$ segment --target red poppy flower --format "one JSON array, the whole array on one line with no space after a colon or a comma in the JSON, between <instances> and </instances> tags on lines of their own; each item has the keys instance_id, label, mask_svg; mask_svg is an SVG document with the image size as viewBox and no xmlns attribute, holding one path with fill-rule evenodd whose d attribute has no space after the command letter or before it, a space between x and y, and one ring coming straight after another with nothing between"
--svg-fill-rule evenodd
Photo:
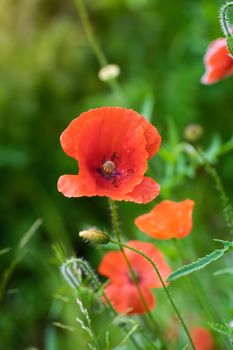
<instances>
[{"instance_id":1,"label":"red poppy flower","mask_svg":"<svg viewBox=\"0 0 233 350\"><path fill-rule=\"evenodd\" d=\"M105 292L115 309L118 313L137 314L143 314L147 311L141 299L136 286L132 279L129 269L123 254L119 251L111 251L104 256L99 267L99 273L109 278L110 282L105 289ZM155 299L151 291L152 288L160 288L161 284L152 266L145 258L134 252L128 249L124 249L125 252L132 267L143 295L149 309L153 309L155 305ZM171 272L171 269L164 259L162 252L152 244L139 241L130 241L126 244L144 253L154 261L158 268L164 280L165 281Z\"/></svg>"},{"instance_id":2,"label":"red poppy flower","mask_svg":"<svg viewBox=\"0 0 233 350\"><path fill-rule=\"evenodd\" d=\"M71 122L65 131L61 134L61 144L65 153L78 161L79 167L79 171L78 175L64 175L59 178L58 185L58 190L68 197L95 196L107 196L113 199L131 201L139 203L146 203L152 200L159 194L160 186L152 179L144 176L147 169L147 160L153 156L158 150L161 142L161 138L156 128L150 124L147 120L136 112L128 109L112 107L102 107L85 112Z\"/></svg>"},{"instance_id":3,"label":"red poppy flower","mask_svg":"<svg viewBox=\"0 0 233 350\"><path fill-rule=\"evenodd\" d=\"M200 81L204 84L212 84L228 76L233 74L233 58L231 57L227 47L226 40L225 38L219 38L211 43L208 48L204 58L205 68L206 66L206 71Z\"/></svg>"},{"instance_id":4,"label":"red poppy flower","mask_svg":"<svg viewBox=\"0 0 233 350\"><path fill-rule=\"evenodd\" d=\"M187 199L183 201L178 202L167 200L162 201L156 206L148 213L140 216L135 219L135 223L138 228L145 233L155 238L162 239L178 238L182 238L188 235L192 228L192 212L194 204L192 200Z\"/></svg>"},{"instance_id":5,"label":"red poppy flower","mask_svg":"<svg viewBox=\"0 0 233 350\"><path fill-rule=\"evenodd\" d=\"M195 327L197 328L193 328L190 333L196 350L213 350L214 348L214 343L213 338L211 334L207 329L199 327Z\"/></svg>"}]
</instances>

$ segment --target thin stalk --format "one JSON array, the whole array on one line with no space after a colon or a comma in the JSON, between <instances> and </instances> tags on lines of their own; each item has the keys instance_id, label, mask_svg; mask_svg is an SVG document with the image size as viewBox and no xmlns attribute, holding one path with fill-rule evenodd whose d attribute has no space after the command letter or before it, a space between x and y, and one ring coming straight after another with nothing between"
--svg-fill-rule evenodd
<instances>
[{"instance_id":1,"label":"thin stalk","mask_svg":"<svg viewBox=\"0 0 233 350\"><path fill-rule=\"evenodd\" d=\"M201 158L204 164L205 168L207 172L213 179L214 180L216 189L219 193L221 202L222 202L223 210L226 226L230 228L230 233L233 234L233 213L232 208L230 204L230 201L225 191L221 180L216 170L215 169L208 161L200 151L197 151L197 153Z\"/></svg>"},{"instance_id":2,"label":"thin stalk","mask_svg":"<svg viewBox=\"0 0 233 350\"><path fill-rule=\"evenodd\" d=\"M77 10L80 16L81 21L84 29L86 33L87 38L92 49L99 63L100 67L103 67L109 64L109 63L106 56L99 43L96 37L87 12L85 6L84 1L82 0L74 0ZM116 79L111 79L107 81L107 82L112 90L118 98L119 100L123 102L124 100L120 90L119 85Z\"/></svg>"},{"instance_id":3,"label":"thin stalk","mask_svg":"<svg viewBox=\"0 0 233 350\"><path fill-rule=\"evenodd\" d=\"M75 0L75 4L78 11L85 31L89 42L94 52L101 67L102 67L108 64L108 63L107 59L98 42L96 38L89 19L83 0Z\"/></svg>"},{"instance_id":4,"label":"thin stalk","mask_svg":"<svg viewBox=\"0 0 233 350\"><path fill-rule=\"evenodd\" d=\"M202 285L197 277L193 274L192 276L188 275L186 277L189 282L189 284L191 292L197 300L199 304L201 312L202 312L207 322L211 322L214 323L216 322L216 318L218 315L216 311L212 308L209 302L210 299ZM185 260L186 260L185 256L181 247L179 239L173 239L176 249L180 258L181 263L185 264ZM218 340L219 345L224 347L227 343L220 337Z\"/></svg>"},{"instance_id":5,"label":"thin stalk","mask_svg":"<svg viewBox=\"0 0 233 350\"><path fill-rule=\"evenodd\" d=\"M120 249L123 255L134 283L140 298L147 312L147 315L152 323L153 323L156 329L163 347L165 349L167 349L167 346L163 336L160 334L162 333L157 323L154 319L142 292L136 276L134 271L128 258L123 248L120 245ZM121 243L121 231L118 216L116 201L109 199L109 202L112 220L113 230L118 242Z\"/></svg>"},{"instance_id":6,"label":"thin stalk","mask_svg":"<svg viewBox=\"0 0 233 350\"><path fill-rule=\"evenodd\" d=\"M210 319L214 322L213 316L206 304L203 300L203 295L201 295L201 290L203 290L203 288L199 288L200 283L195 278L195 281L194 282L192 278L189 274L189 276L186 276L186 278L189 283L189 289L194 297L198 302L201 310L204 314L207 321ZM185 260L186 260L185 256L178 241L178 239L174 238L173 240L175 247L180 259L181 264L185 264ZM196 286L197 282L198 284L198 289Z\"/></svg>"},{"instance_id":7,"label":"thin stalk","mask_svg":"<svg viewBox=\"0 0 233 350\"><path fill-rule=\"evenodd\" d=\"M105 292L103 292L103 296L107 304L111 310L114 315L117 315L117 313L114 309L111 303L111 302L107 296ZM156 350L158 350L157 349L151 341L144 333L140 325L139 324L139 328L140 330L142 335L149 344ZM132 342L137 349L141 350L141 348L137 343L134 338L132 334L130 337L130 338ZM122 326L123 329L127 332L129 331L124 327L126 326Z\"/></svg>"},{"instance_id":8,"label":"thin stalk","mask_svg":"<svg viewBox=\"0 0 233 350\"><path fill-rule=\"evenodd\" d=\"M85 260L78 258L73 258L66 260L61 266L61 272L66 281L67 281L74 291L76 295L81 282L78 279L76 273L74 276L74 272L77 268L80 268L83 273L89 278L95 291L97 291L101 289L102 285L98 278L95 274L91 267ZM105 292L103 292L103 297L112 314L115 316L117 314L112 305ZM134 345L138 350L142 350L141 349L136 342L132 334L131 333L130 338L130 339ZM122 327L126 334L128 334L128 330L127 327L123 326ZM74 271L68 269L70 265L74 267Z\"/></svg>"},{"instance_id":9,"label":"thin stalk","mask_svg":"<svg viewBox=\"0 0 233 350\"><path fill-rule=\"evenodd\" d=\"M110 242L119 246L123 248L126 248L133 251L138 254L144 257L153 267L163 287L165 293L169 301L175 312L181 323L189 341L192 349L195 350L195 349L191 336L185 323L181 315L172 298L166 286L158 269L154 262L145 254L125 244L118 242L114 240L110 239Z\"/></svg>"}]
</instances>

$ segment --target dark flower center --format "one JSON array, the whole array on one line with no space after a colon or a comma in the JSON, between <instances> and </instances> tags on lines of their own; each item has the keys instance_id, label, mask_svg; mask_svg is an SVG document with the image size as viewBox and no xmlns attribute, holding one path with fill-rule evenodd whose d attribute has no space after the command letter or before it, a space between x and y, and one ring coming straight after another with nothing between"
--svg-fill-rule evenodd
<instances>
[{"instance_id":1,"label":"dark flower center","mask_svg":"<svg viewBox=\"0 0 233 350\"><path fill-rule=\"evenodd\" d=\"M103 173L105 176L109 176L112 175L112 174L114 171L116 167L116 165L113 161L109 160L107 160L103 163L102 168Z\"/></svg>"}]
</instances>

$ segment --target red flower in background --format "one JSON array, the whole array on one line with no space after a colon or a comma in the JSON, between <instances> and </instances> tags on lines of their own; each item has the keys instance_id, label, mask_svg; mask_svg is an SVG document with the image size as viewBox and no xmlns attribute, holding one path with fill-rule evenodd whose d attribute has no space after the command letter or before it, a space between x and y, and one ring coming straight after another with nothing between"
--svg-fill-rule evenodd
<instances>
[{"instance_id":1,"label":"red flower in background","mask_svg":"<svg viewBox=\"0 0 233 350\"><path fill-rule=\"evenodd\" d=\"M199 327L195 327L197 328L193 328L190 333L196 350L213 350L214 348L214 343L213 338L211 334L207 329Z\"/></svg>"},{"instance_id":2,"label":"red flower in background","mask_svg":"<svg viewBox=\"0 0 233 350\"><path fill-rule=\"evenodd\" d=\"M142 314L147 312L147 311L140 297L136 286L132 278L126 261L123 255L120 251L110 251L103 258L98 269L99 273L109 278L110 282L105 289L105 293L118 313L137 314ZM149 262L145 258L134 252L128 249L124 249L125 252L132 267L145 300L149 309L153 309L155 305L155 299L151 291L152 288L161 288L161 283L157 277L153 268ZM164 259L162 252L152 244L139 241L130 241L126 244L144 253L154 261L158 268L164 280L165 281L172 271Z\"/></svg>"},{"instance_id":3,"label":"red flower in background","mask_svg":"<svg viewBox=\"0 0 233 350\"><path fill-rule=\"evenodd\" d=\"M65 131L61 134L61 144L63 149L66 154L78 161L79 171L78 175L64 175L59 178L58 183L58 190L68 197L95 196L106 196L116 200L122 200L131 201L139 203L146 203L154 199L160 193L160 186L152 179L144 176L147 169L147 160L153 156L158 150L161 142L161 138L156 128L149 123L144 117L132 110L122 108L110 107L102 107L85 112L71 122Z\"/></svg>"},{"instance_id":4,"label":"red flower in background","mask_svg":"<svg viewBox=\"0 0 233 350\"><path fill-rule=\"evenodd\" d=\"M156 206L148 213L140 216L135 219L135 223L138 228L143 232L155 238L162 239L178 238L182 238L186 236L191 232L192 226L192 212L194 204L194 201L187 199L183 201L178 202L167 200L162 201Z\"/></svg>"},{"instance_id":5,"label":"red flower in background","mask_svg":"<svg viewBox=\"0 0 233 350\"><path fill-rule=\"evenodd\" d=\"M231 57L227 47L226 40L225 38L219 38L211 43L207 49L207 51L205 55L204 60L206 71L200 81L204 84L212 84L228 76L233 74L233 58Z\"/></svg>"}]
</instances>

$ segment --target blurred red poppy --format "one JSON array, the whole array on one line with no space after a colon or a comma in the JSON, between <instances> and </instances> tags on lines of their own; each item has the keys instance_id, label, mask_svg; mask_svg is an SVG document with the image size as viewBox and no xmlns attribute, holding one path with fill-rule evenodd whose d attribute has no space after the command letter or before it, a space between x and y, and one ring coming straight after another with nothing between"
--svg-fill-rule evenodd
<instances>
[{"instance_id":1,"label":"blurred red poppy","mask_svg":"<svg viewBox=\"0 0 233 350\"><path fill-rule=\"evenodd\" d=\"M191 232L192 226L192 212L194 204L192 200L187 199L180 202L178 202L167 200L162 201L156 206L148 213L140 216L135 219L135 223L138 228L143 232L155 238L162 239L178 238L182 238L186 236Z\"/></svg>"},{"instance_id":2,"label":"blurred red poppy","mask_svg":"<svg viewBox=\"0 0 233 350\"><path fill-rule=\"evenodd\" d=\"M130 272L126 261L123 255L120 251L111 251L104 256L99 267L99 273L109 278L110 282L105 289L105 293L118 313L137 314L142 314L147 312L147 310L141 299ZM155 298L152 293L151 288L160 288L161 284L152 266L145 258L134 252L128 249L124 249L133 270L139 286L145 300L150 310L154 308L155 304ZM165 281L171 272L169 265L167 264L161 251L152 244L139 241L130 241L126 244L144 253L154 261L158 268L164 280Z\"/></svg>"},{"instance_id":3,"label":"blurred red poppy","mask_svg":"<svg viewBox=\"0 0 233 350\"><path fill-rule=\"evenodd\" d=\"M205 66L206 70L205 74L202 76L201 81L204 84L213 84L226 77L233 74L233 59L230 54L227 48L226 39L224 38L219 38L211 43L207 49L204 59Z\"/></svg>"},{"instance_id":4,"label":"blurred red poppy","mask_svg":"<svg viewBox=\"0 0 233 350\"><path fill-rule=\"evenodd\" d=\"M211 334L207 329L201 327L197 327L192 329L191 329L190 333L196 350L210 350L214 349L214 343L213 338Z\"/></svg>"},{"instance_id":5,"label":"blurred red poppy","mask_svg":"<svg viewBox=\"0 0 233 350\"><path fill-rule=\"evenodd\" d=\"M65 153L78 161L79 171L78 175L64 175L59 178L58 183L58 190L68 197L95 196L106 196L116 200L122 200L131 201L139 203L146 203L154 199L160 193L160 186L152 179L144 176L147 169L147 160L153 156L160 148L161 138L156 128L149 123L145 118L133 110L114 107L103 107L101 108L93 109L83 113L72 121L67 128L61 135L61 144Z\"/></svg>"}]
</instances>

